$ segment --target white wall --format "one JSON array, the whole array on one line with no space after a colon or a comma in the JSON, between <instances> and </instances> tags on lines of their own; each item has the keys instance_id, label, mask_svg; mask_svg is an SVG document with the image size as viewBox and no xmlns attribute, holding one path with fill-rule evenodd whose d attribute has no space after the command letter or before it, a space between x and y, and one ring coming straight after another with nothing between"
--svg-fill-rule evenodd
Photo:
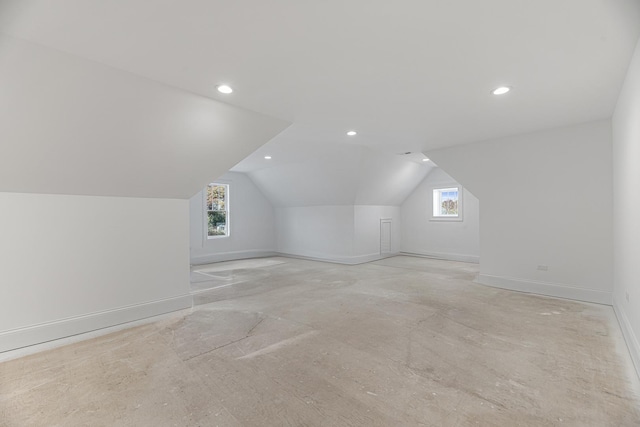
<instances>
[{"instance_id":1,"label":"white wall","mask_svg":"<svg viewBox=\"0 0 640 427\"><path fill-rule=\"evenodd\" d=\"M402 242L401 251L444 259L479 263L480 255L479 228L479 200L469 191L463 187L462 203L462 221L430 221L432 211L433 195L433 189L459 185L456 181L440 168L434 168L404 202L401 207L402 219Z\"/></svg>"},{"instance_id":2,"label":"white wall","mask_svg":"<svg viewBox=\"0 0 640 427\"><path fill-rule=\"evenodd\" d=\"M640 168L638 164L640 160L640 41L637 46L612 120L613 137L614 247L614 306L619 318L637 370L640 375L640 345L638 340L640 336L640 188Z\"/></svg>"},{"instance_id":3,"label":"white wall","mask_svg":"<svg viewBox=\"0 0 640 427\"><path fill-rule=\"evenodd\" d=\"M205 204L205 191L203 190L190 199L190 235L191 263L196 264L260 256L272 255L276 248L275 223L274 209L271 204L254 184L246 174L229 172L212 182L229 184L229 225L230 232L228 237L207 238L204 208Z\"/></svg>"},{"instance_id":4,"label":"white wall","mask_svg":"<svg viewBox=\"0 0 640 427\"><path fill-rule=\"evenodd\" d=\"M233 170L245 170L251 178L276 208L277 252L292 255L352 264L380 259L380 219L392 219L392 254L400 251L400 205L433 166L422 161L423 154L404 156L376 151L369 148L352 144L328 144L324 141L302 147L297 140L287 138L288 130L283 133L284 141L274 146L272 141L238 164ZM271 161L263 159L266 154L272 155Z\"/></svg>"},{"instance_id":5,"label":"white wall","mask_svg":"<svg viewBox=\"0 0 640 427\"><path fill-rule=\"evenodd\" d=\"M428 152L429 157L481 200L480 225L481 260L479 281L489 285L610 304L613 287L612 177L611 123L607 120ZM537 270L539 265L549 266L547 271Z\"/></svg>"},{"instance_id":6,"label":"white wall","mask_svg":"<svg viewBox=\"0 0 640 427\"><path fill-rule=\"evenodd\" d=\"M206 184L211 175L222 173L287 127L288 123L172 87L136 75L34 43L0 34L0 192L0 210L0 351L88 331L179 309L189 306L189 198Z\"/></svg>"},{"instance_id":7,"label":"white wall","mask_svg":"<svg viewBox=\"0 0 640 427\"><path fill-rule=\"evenodd\" d=\"M392 219L392 252L398 252L400 243L400 214L399 207L389 206L375 206L345 205L343 206L319 206L285 207L276 208L277 238L277 251L284 254L350 264L365 262L380 258L380 219Z\"/></svg>"},{"instance_id":8,"label":"white wall","mask_svg":"<svg viewBox=\"0 0 640 427\"><path fill-rule=\"evenodd\" d=\"M354 208L354 255L360 259L374 259L380 255L380 219L391 219L392 223L391 230L391 253L397 253L400 251L401 239L401 219L399 206L384 206L356 205Z\"/></svg>"},{"instance_id":9,"label":"white wall","mask_svg":"<svg viewBox=\"0 0 640 427\"><path fill-rule=\"evenodd\" d=\"M0 281L2 288L0 303L0 352L192 306L189 291L188 200L6 193L0 193Z\"/></svg>"},{"instance_id":10,"label":"white wall","mask_svg":"<svg viewBox=\"0 0 640 427\"><path fill-rule=\"evenodd\" d=\"M188 198L194 195L210 177L211 171L221 174L287 127L287 123L156 82L92 61L0 34L0 117L2 143L0 147L0 191L142 197Z\"/></svg>"},{"instance_id":11,"label":"white wall","mask_svg":"<svg viewBox=\"0 0 640 427\"><path fill-rule=\"evenodd\" d=\"M353 257L354 217L354 208L351 204L342 206L320 206L280 207L276 208L277 240L277 251L281 253L314 258L339 260Z\"/></svg>"}]
</instances>

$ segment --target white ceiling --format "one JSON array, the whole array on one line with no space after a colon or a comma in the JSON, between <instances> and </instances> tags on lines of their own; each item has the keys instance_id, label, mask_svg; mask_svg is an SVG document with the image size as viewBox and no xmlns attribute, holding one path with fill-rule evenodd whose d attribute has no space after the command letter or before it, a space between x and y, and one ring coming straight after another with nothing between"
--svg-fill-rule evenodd
<instances>
[{"instance_id":1,"label":"white ceiling","mask_svg":"<svg viewBox=\"0 0 640 427\"><path fill-rule=\"evenodd\" d=\"M640 30L640 2L635 0L469 0L447 1L330 0L320 1L280 0L263 1L181 0L17 0L0 2L0 31L202 95L295 123L290 130L271 145L297 143L302 154L306 145L350 143L343 134L351 128L360 131L353 143L392 153L404 151L419 151L610 117ZM490 89L503 84L512 85L514 90L500 99L489 94ZM215 85L222 82L232 85L236 92L226 97L215 92ZM261 168L255 156L251 165L237 166L246 171Z\"/></svg>"},{"instance_id":2,"label":"white ceiling","mask_svg":"<svg viewBox=\"0 0 640 427\"><path fill-rule=\"evenodd\" d=\"M238 108L127 73L101 64L0 34L0 191L113 196L188 198L198 192L205 184L224 172L288 126L287 122Z\"/></svg>"},{"instance_id":3,"label":"white ceiling","mask_svg":"<svg viewBox=\"0 0 640 427\"><path fill-rule=\"evenodd\" d=\"M271 166L263 167L251 161L242 162L252 180L275 206L352 205L386 205L399 206L435 166L432 162L421 162L422 155L391 155L354 144L307 143L304 156L297 150L295 141L286 139L287 129L279 143L273 145L273 141L258 149L257 153L274 151L274 159L267 161L262 156L262 162Z\"/></svg>"}]
</instances>

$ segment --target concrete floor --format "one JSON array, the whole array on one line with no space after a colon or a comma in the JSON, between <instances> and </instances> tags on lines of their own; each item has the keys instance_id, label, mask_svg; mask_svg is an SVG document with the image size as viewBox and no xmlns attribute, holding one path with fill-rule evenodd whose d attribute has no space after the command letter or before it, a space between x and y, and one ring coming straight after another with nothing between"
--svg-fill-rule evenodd
<instances>
[{"instance_id":1,"label":"concrete floor","mask_svg":"<svg viewBox=\"0 0 640 427\"><path fill-rule=\"evenodd\" d=\"M395 257L373 263L351 266L278 258L202 266L192 273L197 307L157 321L0 364L0 426L519 426L640 426L637 376L629 369L629 358L610 307L523 294L473 284L477 265L407 257Z\"/></svg>"}]
</instances>

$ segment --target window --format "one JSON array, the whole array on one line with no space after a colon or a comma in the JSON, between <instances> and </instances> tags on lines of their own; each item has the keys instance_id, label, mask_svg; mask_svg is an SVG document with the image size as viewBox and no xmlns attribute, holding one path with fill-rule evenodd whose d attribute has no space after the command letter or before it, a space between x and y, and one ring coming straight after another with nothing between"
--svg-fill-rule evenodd
<instances>
[{"instance_id":1,"label":"window","mask_svg":"<svg viewBox=\"0 0 640 427\"><path fill-rule=\"evenodd\" d=\"M229 236L229 185L214 183L207 186L206 193L207 228L207 237L210 238Z\"/></svg>"},{"instance_id":2,"label":"window","mask_svg":"<svg viewBox=\"0 0 640 427\"><path fill-rule=\"evenodd\" d=\"M462 220L462 190L460 186L454 186L456 187L440 188L433 189L433 206L432 219L437 220Z\"/></svg>"}]
</instances>

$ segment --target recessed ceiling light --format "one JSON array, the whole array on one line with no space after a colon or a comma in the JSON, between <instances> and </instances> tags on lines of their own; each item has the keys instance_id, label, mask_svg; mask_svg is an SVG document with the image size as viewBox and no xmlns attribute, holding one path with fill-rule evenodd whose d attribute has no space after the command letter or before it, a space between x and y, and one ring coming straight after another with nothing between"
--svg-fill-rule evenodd
<instances>
[{"instance_id":1,"label":"recessed ceiling light","mask_svg":"<svg viewBox=\"0 0 640 427\"><path fill-rule=\"evenodd\" d=\"M220 84L222 85L218 85L217 88L218 92L225 94L229 94L233 92L233 89L229 86L225 84Z\"/></svg>"},{"instance_id":2,"label":"recessed ceiling light","mask_svg":"<svg viewBox=\"0 0 640 427\"><path fill-rule=\"evenodd\" d=\"M508 93L511 89L511 87L506 86L502 86L492 90L492 92L491 93L495 95L502 95Z\"/></svg>"},{"instance_id":3,"label":"recessed ceiling light","mask_svg":"<svg viewBox=\"0 0 640 427\"><path fill-rule=\"evenodd\" d=\"M425 162L429 161L429 158L423 158L422 161Z\"/></svg>"},{"instance_id":4,"label":"recessed ceiling light","mask_svg":"<svg viewBox=\"0 0 640 427\"><path fill-rule=\"evenodd\" d=\"M357 132L353 130L349 131L347 133L348 136L353 136L357 135Z\"/></svg>"},{"instance_id":5,"label":"recessed ceiling light","mask_svg":"<svg viewBox=\"0 0 640 427\"><path fill-rule=\"evenodd\" d=\"M268 155L263 158L269 160L272 159L272 157Z\"/></svg>"}]
</instances>

